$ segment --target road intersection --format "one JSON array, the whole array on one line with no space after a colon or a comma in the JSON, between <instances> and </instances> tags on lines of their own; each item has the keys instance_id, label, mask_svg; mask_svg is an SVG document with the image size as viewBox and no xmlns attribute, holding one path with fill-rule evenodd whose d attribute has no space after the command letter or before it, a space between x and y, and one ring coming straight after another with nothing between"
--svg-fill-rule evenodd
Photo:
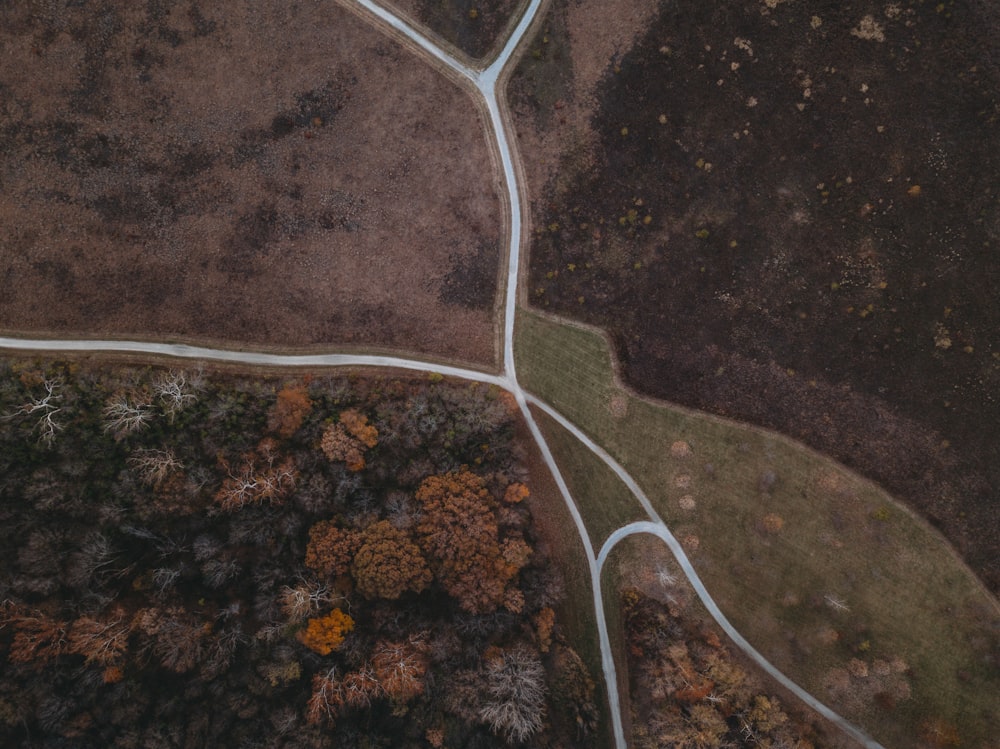
<instances>
[{"instance_id":1,"label":"road intersection","mask_svg":"<svg viewBox=\"0 0 1000 749\"><path fill-rule=\"evenodd\" d=\"M513 342L519 287L523 219L522 192L517 160L507 135L513 132L502 93L512 59L538 15L542 0L530 0L498 55L483 68L472 67L460 61L386 7L369 0L341 0L347 6L387 28L422 59L467 82L476 92L479 104L489 114L489 133L500 160L508 217L508 241L503 312L503 355L501 372L495 374L428 361L384 355L326 354L282 354L204 347L184 344L118 340L61 340L0 337L0 350L91 353L104 352L165 356L171 358L281 367L374 367L440 374L450 377L494 385L512 393L565 502L587 556L615 749L626 749L616 668L604 608L601 572L611 550L620 540L644 533L661 539L669 548L708 611L736 645L781 684L867 749L882 749L881 745L790 680L760 654L729 622L705 588L684 551L635 480L605 450L552 407L523 390L517 379ZM546 441L531 412L532 405L549 415L613 470L644 509L649 519L620 527L608 537L596 553L582 517Z\"/></svg>"}]
</instances>

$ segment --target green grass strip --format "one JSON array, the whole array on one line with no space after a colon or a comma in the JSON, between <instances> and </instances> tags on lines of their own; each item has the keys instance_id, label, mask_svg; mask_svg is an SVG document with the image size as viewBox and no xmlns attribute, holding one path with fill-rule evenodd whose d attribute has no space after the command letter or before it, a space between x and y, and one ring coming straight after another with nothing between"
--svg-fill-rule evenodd
<instances>
[{"instance_id":1,"label":"green grass strip","mask_svg":"<svg viewBox=\"0 0 1000 749\"><path fill-rule=\"evenodd\" d=\"M607 341L594 331L521 310L514 340L519 379L526 390L545 400L599 443L636 479L688 553L718 605L750 642L792 679L887 746L909 747L920 732L934 730L933 721L956 729L964 746L989 741L997 722L1000 673L993 660L1000 647L1000 607L937 532L880 489L806 447L775 434L635 396L616 385ZM602 528L605 517L590 518L593 508L585 502L580 506L586 522Z\"/></svg>"},{"instance_id":2,"label":"green grass strip","mask_svg":"<svg viewBox=\"0 0 1000 749\"><path fill-rule=\"evenodd\" d=\"M568 431L539 409L531 409L535 420L542 432L587 525L587 531L594 548L599 549L610 534L616 529L633 521L649 519L637 500L617 476L595 455Z\"/></svg>"}]
</instances>

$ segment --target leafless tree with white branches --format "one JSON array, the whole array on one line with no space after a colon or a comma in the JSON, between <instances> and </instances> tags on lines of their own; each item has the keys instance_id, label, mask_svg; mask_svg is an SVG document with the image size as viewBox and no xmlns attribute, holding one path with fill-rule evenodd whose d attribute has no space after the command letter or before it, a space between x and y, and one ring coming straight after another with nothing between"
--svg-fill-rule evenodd
<instances>
[{"instance_id":1,"label":"leafless tree with white branches","mask_svg":"<svg viewBox=\"0 0 1000 749\"><path fill-rule=\"evenodd\" d=\"M150 404L132 395L125 393L118 393L110 399L103 410L103 414L106 420L104 431L113 432L116 439L120 439L128 435L139 431L147 427L154 414Z\"/></svg>"},{"instance_id":2,"label":"leafless tree with white branches","mask_svg":"<svg viewBox=\"0 0 1000 749\"><path fill-rule=\"evenodd\" d=\"M4 416L3 420L10 420L25 416L38 416L34 428L39 432L39 441L50 447L57 435L64 427L57 417L63 410L62 405L56 405L63 400L63 395L59 392L62 386L62 380L45 378L42 384L45 391L45 395L33 398L20 406L11 414Z\"/></svg>"},{"instance_id":3,"label":"leafless tree with white branches","mask_svg":"<svg viewBox=\"0 0 1000 749\"><path fill-rule=\"evenodd\" d=\"M824 600L829 607L837 611L849 612L849 607L843 599L832 594L828 594L824 596Z\"/></svg>"},{"instance_id":4,"label":"leafless tree with white branches","mask_svg":"<svg viewBox=\"0 0 1000 749\"><path fill-rule=\"evenodd\" d=\"M283 586L281 593L281 608L288 617L290 622L300 622L312 614L317 612L324 606L330 603L333 599L326 587L318 583L302 580L297 586Z\"/></svg>"},{"instance_id":5,"label":"leafless tree with white branches","mask_svg":"<svg viewBox=\"0 0 1000 749\"><path fill-rule=\"evenodd\" d=\"M182 465L169 450L143 449L138 451L128 459L129 463L136 468L141 478L147 484L158 488L173 472L183 469Z\"/></svg>"},{"instance_id":6,"label":"leafless tree with white branches","mask_svg":"<svg viewBox=\"0 0 1000 749\"><path fill-rule=\"evenodd\" d=\"M377 679L371 664L366 663L356 671L348 673L343 680L344 699L347 704L356 708L367 708L373 700L382 696L383 690Z\"/></svg>"},{"instance_id":7,"label":"leafless tree with white branches","mask_svg":"<svg viewBox=\"0 0 1000 749\"><path fill-rule=\"evenodd\" d=\"M541 729L545 711L545 699L546 691L544 667L537 655L526 649L517 648L505 652L488 663L485 675L487 692L487 699L480 709L480 718L490 726L494 733L502 734L509 743L521 743Z\"/></svg>"},{"instance_id":8,"label":"leafless tree with white branches","mask_svg":"<svg viewBox=\"0 0 1000 749\"><path fill-rule=\"evenodd\" d=\"M346 699L344 686L338 675L337 667L333 666L326 674L313 676L313 692L306 711L307 721L312 724L333 723Z\"/></svg>"},{"instance_id":9,"label":"leafless tree with white branches","mask_svg":"<svg viewBox=\"0 0 1000 749\"><path fill-rule=\"evenodd\" d=\"M154 394L159 400L164 411L172 422L177 413L196 401L197 397L194 393L203 386L200 373L190 376L182 371L168 371L160 374L154 381L152 385Z\"/></svg>"}]
</instances>

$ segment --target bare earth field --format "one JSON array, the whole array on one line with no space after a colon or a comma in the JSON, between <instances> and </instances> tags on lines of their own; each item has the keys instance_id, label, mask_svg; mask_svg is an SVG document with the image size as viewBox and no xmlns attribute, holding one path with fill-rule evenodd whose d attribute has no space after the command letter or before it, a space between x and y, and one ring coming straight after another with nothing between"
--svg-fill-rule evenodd
<instances>
[{"instance_id":1,"label":"bare earth field","mask_svg":"<svg viewBox=\"0 0 1000 749\"><path fill-rule=\"evenodd\" d=\"M392 0L386 3L423 26L442 41L473 59L485 57L497 43L505 39L505 31L519 5L523 4L521 0Z\"/></svg>"},{"instance_id":2,"label":"bare earth field","mask_svg":"<svg viewBox=\"0 0 1000 749\"><path fill-rule=\"evenodd\" d=\"M495 362L499 334L494 322L503 217L480 113L463 90L334 3L235 2L164 2L78 7L5 4L0 7L0 326L6 332L83 336L133 336L292 347L348 345L411 350L488 367Z\"/></svg>"},{"instance_id":3,"label":"bare earth field","mask_svg":"<svg viewBox=\"0 0 1000 749\"><path fill-rule=\"evenodd\" d=\"M528 294L532 304L610 329L629 384L642 392L778 430L805 442L879 482L938 526L995 593L1000 587L1000 432L1000 323L998 243L1000 239L1000 78L997 10L988 3L861 2L842 4L744 0L719 5L678 0L633 17L630 3L557 2L511 83L511 100L529 180L533 226ZM593 43L579 28L599 29Z\"/></svg>"}]
</instances>

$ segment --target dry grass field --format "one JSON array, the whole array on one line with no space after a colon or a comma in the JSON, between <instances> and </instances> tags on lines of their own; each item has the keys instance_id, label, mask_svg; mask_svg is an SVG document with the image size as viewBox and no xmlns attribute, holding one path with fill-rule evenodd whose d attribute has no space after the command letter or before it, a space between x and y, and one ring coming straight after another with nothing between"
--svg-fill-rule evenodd
<instances>
[{"instance_id":1,"label":"dry grass field","mask_svg":"<svg viewBox=\"0 0 1000 749\"><path fill-rule=\"evenodd\" d=\"M487 0L483 3L476 0L392 0L388 4L421 26L443 46L450 47L471 59L480 59L486 57L504 41L517 12L525 3L521 0Z\"/></svg>"},{"instance_id":2,"label":"dry grass field","mask_svg":"<svg viewBox=\"0 0 1000 749\"><path fill-rule=\"evenodd\" d=\"M274 347L351 347L408 350L488 367L495 362L499 334L494 322L504 218L481 114L464 91L337 3L301 5L243 0L225 5L167 0L158 3L103 6L6 4L0 8L0 248L0 330L25 334L162 338Z\"/></svg>"}]
</instances>

